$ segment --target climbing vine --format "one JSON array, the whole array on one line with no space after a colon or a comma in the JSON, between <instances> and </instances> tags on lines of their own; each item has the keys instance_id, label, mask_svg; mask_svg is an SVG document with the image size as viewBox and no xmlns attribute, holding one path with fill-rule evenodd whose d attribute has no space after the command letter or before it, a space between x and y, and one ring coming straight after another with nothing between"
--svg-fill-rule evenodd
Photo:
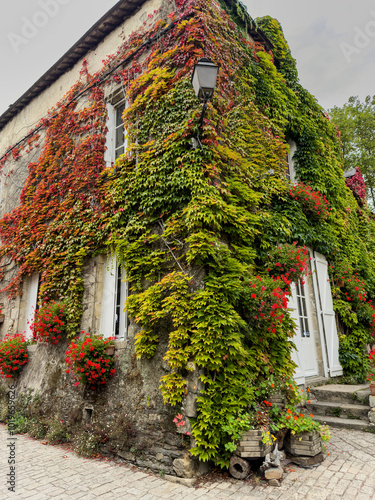
<instances>
[{"instance_id":1,"label":"climbing vine","mask_svg":"<svg viewBox=\"0 0 375 500\"><path fill-rule=\"evenodd\" d=\"M169 323L168 346L163 355L170 369L159 387L167 404L180 405L188 390L186 380L193 361L205 386L198 399L198 416L191 422L195 444L192 454L223 466L229 464L228 425L233 432L233 420L255 409L260 395L259 387L271 377L284 386L295 366L291 359L295 326L286 308L292 280L309 274L306 245L326 255L333 262L346 261L365 284L367 302L375 293L374 244L374 222L365 204L361 207L344 182L340 145L336 130L313 97L299 85L295 64L278 22L268 17L252 22L238 2L224 2L227 9L237 9L236 23L214 2L199 0L176 0L177 11L166 20L154 21L131 35L114 54L105 61L102 70L91 76L85 62L78 82L40 124L44 134L41 157L31 163L19 206L0 221L1 257L10 256L18 265L18 272L6 289L12 295L19 293L26 276L41 273L40 302L64 301L70 337L80 332L84 265L94 254L115 251L128 276L132 291L127 304L129 316L141 326L134 342L138 358L152 358L160 347L160 331ZM106 128L106 97L120 85L129 99L123 118L128 137L128 151L110 168L105 168ZM202 150L192 148L201 109L189 82L195 61L204 56L220 64L218 84L203 121ZM364 347L369 340L372 321L361 300L348 304L339 290L335 295L338 314L364 336L355 346L359 366L365 366ZM287 141L295 141L298 147L294 157L297 175L312 203L306 204L300 190L292 186L286 177ZM245 30L262 28L275 47L271 53L252 41ZM342 357L351 352L350 329L342 335ZM21 148L4 159L18 161L28 152ZM39 132L32 137L29 147L39 140ZM311 217L311 209L320 216Z\"/></svg>"}]
</instances>

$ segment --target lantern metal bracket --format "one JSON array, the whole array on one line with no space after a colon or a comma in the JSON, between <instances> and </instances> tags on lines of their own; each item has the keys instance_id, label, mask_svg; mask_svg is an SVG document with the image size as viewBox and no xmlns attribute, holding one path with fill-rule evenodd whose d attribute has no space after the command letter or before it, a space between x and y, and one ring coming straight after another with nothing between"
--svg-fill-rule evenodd
<instances>
[{"instance_id":1,"label":"lantern metal bracket","mask_svg":"<svg viewBox=\"0 0 375 500\"><path fill-rule=\"evenodd\" d=\"M196 138L192 138L193 148L195 149L199 146L200 149L203 149L203 147L200 140L200 135L203 125L204 116L207 109L208 101L210 99L205 99L203 105L199 121L197 137Z\"/></svg>"}]
</instances>

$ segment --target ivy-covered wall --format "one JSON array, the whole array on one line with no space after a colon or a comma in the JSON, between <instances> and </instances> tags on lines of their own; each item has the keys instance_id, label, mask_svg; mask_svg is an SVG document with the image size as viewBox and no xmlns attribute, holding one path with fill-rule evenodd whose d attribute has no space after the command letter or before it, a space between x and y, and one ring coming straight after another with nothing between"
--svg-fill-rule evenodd
<instances>
[{"instance_id":1,"label":"ivy-covered wall","mask_svg":"<svg viewBox=\"0 0 375 500\"><path fill-rule=\"evenodd\" d=\"M373 216L344 183L339 133L311 94L300 86L295 63L278 21L268 17L253 22L237 1L175 0L176 10L167 17L133 33L94 75L84 60L80 79L42 121L43 152L30 163L19 205L0 220L1 254L4 265L11 261L18 266L2 292L13 298L22 292L26 277L41 272L40 301L63 300L67 303L70 337L80 333L84 289L83 268L94 255L116 252L132 287L127 306L129 315L139 326L134 348L138 359L163 358L169 368L159 383L164 402L179 412L191 390L187 381L192 370L199 372L204 388L197 400L197 416L191 419L192 454L204 460L227 466L234 420L245 414L255 421L264 399L276 386L293 401L295 389L290 378L294 368L291 355L294 326L286 307L292 279L307 272L305 244L329 258L335 305L341 327L341 359L345 372L362 380L366 374L366 346L371 340L374 318L371 300L375 293ZM105 169L106 96L121 84L130 102L123 117L128 136L128 152L110 169ZM204 120L201 149L192 147L201 109L190 83L194 63L205 55L220 65L218 84ZM24 161L40 140L40 130L25 143L11 151L0 161L4 170L13 162ZM298 144L294 158L300 185L293 188L285 175L288 140ZM258 25L275 47L271 52L249 35ZM160 331L168 330L168 344L160 342ZM127 63L114 69L122 60Z\"/></svg>"}]
</instances>

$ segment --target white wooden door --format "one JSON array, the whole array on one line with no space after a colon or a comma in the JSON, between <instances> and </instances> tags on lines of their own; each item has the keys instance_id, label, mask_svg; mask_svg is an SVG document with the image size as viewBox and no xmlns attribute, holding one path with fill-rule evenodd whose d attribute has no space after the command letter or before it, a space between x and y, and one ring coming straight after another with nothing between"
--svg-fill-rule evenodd
<instances>
[{"instance_id":1,"label":"white wooden door","mask_svg":"<svg viewBox=\"0 0 375 500\"><path fill-rule=\"evenodd\" d=\"M316 252L314 254L314 261L316 272L316 279L318 287L318 298L317 302L318 314L320 314L326 346L326 350L329 376L333 377L342 375L343 371L339 361L339 342L336 325L336 317L333 308L333 303L328 271L328 264L326 258L322 255Z\"/></svg>"},{"instance_id":2,"label":"white wooden door","mask_svg":"<svg viewBox=\"0 0 375 500\"><path fill-rule=\"evenodd\" d=\"M289 300L288 305L292 316L296 323L296 333L292 340L296 346L296 350L292 352L292 359L297 365L294 377L298 385L304 384L306 377L312 377L318 375L318 369L315 333L312 327L311 304L310 306L311 294L309 283L308 281L303 285L299 284L298 287L293 283L291 288L292 294Z\"/></svg>"}]
</instances>

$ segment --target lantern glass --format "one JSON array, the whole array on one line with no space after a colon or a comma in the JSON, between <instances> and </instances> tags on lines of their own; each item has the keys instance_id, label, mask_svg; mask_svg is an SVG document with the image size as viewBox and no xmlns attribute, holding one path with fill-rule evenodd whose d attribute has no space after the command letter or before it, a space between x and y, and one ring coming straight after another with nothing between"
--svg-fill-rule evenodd
<instances>
[{"instance_id":1,"label":"lantern glass","mask_svg":"<svg viewBox=\"0 0 375 500\"><path fill-rule=\"evenodd\" d=\"M194 68L192 79L192 84L197 97L202 100L205 101L209 100L212 97L216 83L218 72L218 66L216 65L210 60L206 58L201 58L197 63Z\"/></svg>"}]
</instances>

